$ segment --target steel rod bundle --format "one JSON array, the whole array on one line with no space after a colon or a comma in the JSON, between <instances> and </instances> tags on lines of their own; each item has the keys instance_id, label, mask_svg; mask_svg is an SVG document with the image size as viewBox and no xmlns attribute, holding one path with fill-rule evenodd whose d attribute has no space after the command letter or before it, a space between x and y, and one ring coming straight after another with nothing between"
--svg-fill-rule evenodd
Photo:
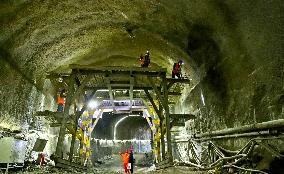
<instances>
[{"instance_id":1,"label":"steel rod bundle","mask_svg":"<svg viewBox=\"0 0 284 174\"><path fill-rule=\"evenodd\" d=\"M284 137L284 136L278 136L280 137L260 138L256 138L249 140L247 144L242 148L238 151L229 151L235 154L231 156L225 156L222 152L225 148L220 148L213 143L214 142L209 142L206 150L201 153L203 153L207 151L207 156L203 159L199 158L195 150L196 148L194 143L193 140L189 140L188 145L188 149L191 153L191 159L187 161L183 160L180 151L178 150L179 155L181 160L181 164L192 166L204 170L210 170L216 168L235 168L241 170L252 172L257 172L267 174L267 173L259 170L253 169L247 169L236 165L239 164L243 161L249 158L253 151L255 146L258 145L262 147L275 157L284 157L283 155L282 155L277 151L272 148L267 144L263 141L266 140L279 139L283 139ZM201 161L205 162L202 165ZM195 163L191 161L195 161L197 163ZM227 152L228 150L225 149Z\"/></svg>"}]
</instances>

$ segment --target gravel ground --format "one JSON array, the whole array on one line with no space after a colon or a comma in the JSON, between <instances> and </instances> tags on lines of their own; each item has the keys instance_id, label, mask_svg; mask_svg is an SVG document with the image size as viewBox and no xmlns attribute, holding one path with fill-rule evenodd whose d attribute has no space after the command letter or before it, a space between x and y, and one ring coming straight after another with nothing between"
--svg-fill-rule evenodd
<instances>
[{"instance_id":1,"label":"gravel ground","mask_svg":"<svg viewBox=\"0 0 284 174\"><path fill-rule=\"evenodd\" d=\"M30 174L52 173L53 174L70 174L83 173L87 174L91 173L102 174L123 174L124 172L122 161L120 156L118 155L114 155L109 159L104 161L103 164L97 164L95 167L91 166L88 172L77 171L73 169L65 170L52 167L39 168L38 166L33 167L30 171L16 171L18 172L9 171L9 173ZM134 173L143 174L141 173L158 174L187 174L185 173L192 174L208 174L208 172L200 171L195 171L194 172L192 168L184 167L185 166L172 167L164 170L160 170L156 171L154 167L155 166L143 166L139 165L139 161L143 161L143 155L135 155L135 158L137 162L134 169Z\"/></svg>"}]
</instances>

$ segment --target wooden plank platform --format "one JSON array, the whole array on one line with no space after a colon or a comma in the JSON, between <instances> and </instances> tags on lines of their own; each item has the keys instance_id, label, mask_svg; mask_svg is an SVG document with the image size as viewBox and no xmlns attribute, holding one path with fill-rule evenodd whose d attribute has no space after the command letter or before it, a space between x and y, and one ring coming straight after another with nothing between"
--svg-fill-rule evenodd
<instances>
[{"instance_id":1,"label":"wooden plank platform","mask_svg":"<svg viewBox=\"0 0 284 174\"><path fill-rule=\"evenodd\" d=\"M43 111L39 111L34 114L36 116L49 116L57 118L62 118L63 116L63 112L54 112L47 110Z\"/></svg>"},{"instance_id":2,"label":"wooden plank platform","mask_svg":"<svg viewBox=\"0 0 284 174\"><path fill-rule=\"evenodd\" d=\"M192 114L170 114L170 118L175 119L188 119L186 120L191 119L195 119L196 116Z\"/></svg>"},{"instance_id":3,"label":"wooden plank platform","mask_svg":"<svg viewBox=\"0 0 284 174\"><path fill-rule=\"evenodd\" d=\"M76 71L74 72L78 72L84 74L124 74L139 75L156 76L160 76L164 74L166 74L166 68L155 68L147 67L149 68L137 67L132 67L114 66L104 66L100 67L87 65L80 65L72 64L68 66L71 69Z\"/></svg>"},{"instance_id":4,"label":"wooden plank platform","mask_svg":"<svg viewBox=\"0 0 284 174\"><path fill-rule=\"evenodd\" d=\"M166 82L175 83L183 83L190 84L190 81L192 80L185 78L180 79L170 78L165 79L168 81Z\"/></svg>"},{"instance_id":5,"label":"wooden plank platform","mask_svg":"<svg viewBox=\"0 0 284 174\"><path fill-rule=\"evenodd\" d=\"M135 72L133 71L146 72L166 72L166 68L162 68L142 67L134 67L116 66L94 66L86 65L70 64L69 67L71 69L80 70L95 70L104 72L105 71L130 71Z\"/></svg>"}]
</instances>

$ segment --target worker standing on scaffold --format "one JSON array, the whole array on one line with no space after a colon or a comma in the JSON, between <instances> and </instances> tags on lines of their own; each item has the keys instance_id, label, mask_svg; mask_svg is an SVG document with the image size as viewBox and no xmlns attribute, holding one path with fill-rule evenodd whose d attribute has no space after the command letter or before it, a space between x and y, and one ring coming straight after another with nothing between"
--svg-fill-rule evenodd
<instances>
[{"instance_id":1,"label":"worker standing on scaffold","mask_svg":"<svg viewBox=\"0 0 284 174\"><path fill-rule=\"evenodd\" d=\"M64 89L62 89L62 92L61 90L57 97L57 103L58 105L57 112L63 112L64 110L65 101L66 95L66 90Z\"/></svg>"},{"instance_id":2,"label":"worker standing on scaffold","mask_svg":"<svg viewBox=\"0 0 284 174\"><path fill-rule=\"evenodd\" d=\"M182 60L180 60L176 63L174 63L172 73L172 78L175 78L176 75L180 80L182 78L181 69L181 65L183 65L184 64Z\"/></svg>"}]
</instances>

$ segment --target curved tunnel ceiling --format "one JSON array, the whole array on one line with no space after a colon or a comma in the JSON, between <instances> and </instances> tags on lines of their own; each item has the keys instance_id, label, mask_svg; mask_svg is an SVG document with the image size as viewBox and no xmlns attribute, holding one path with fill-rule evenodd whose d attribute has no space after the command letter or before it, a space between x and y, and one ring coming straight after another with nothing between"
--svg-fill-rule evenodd
<instances>
[{"instance_id":1,"label":"curved tunnel ceiling","mask_svg":"<svg viewBox=\"0 0 284 174\"><path fill-rule=\"evenodd\" d=\"M33 74L37 78L46 72L54 70L62 71L69 64L77 64L102 66L106 65L111 66L139 66L138 59L139 55L150 49L151 55L152 66L157 66L168 67L169 73L172 63L182 57L187 63L187 69L195 64L190 60L188 55L183 48L186 46L186 32L187 28L184 13L186 8L184 7L186 1L176 4L176 8L171 8L171 4L167 2L153 1L84 1L80 2L76 1L61 2L43 1L16 1L10 2L2 2L1 9L1 21L3 25L0 37L1 47L8 52L13 59L18 65L22 69L29 75Z\"/></svg>"},{"instance_id":2,"label":"curved tunnel ceiling","mask_svg":"<svg viewBox=\"0 0 284 174\"><path fill-rule=\"evenodd\" d=\"M234 1L197 1L179 0L178 2L154 0L129 0L113 1L109 0L83 1L35 1L21 0L19 1L1 1L0 18L1 27L0 38L0 45L2 54L6 52L8 56L26 75L38 81L48 72L55 70L61 71L72 63L87 65L91 64L99 66L108 65L139 66L137 60L140 54L150 49L153 66L157 65L167 67L170 74L171 64L182 57L186 63L185 68L188 74L195 80L199 81L211 67L218 67L226 62L226 66L237 60L246 62L240 64L242 74L251 73L267 61L263 56L276 56L279 49L279 40L276 33L282 32L278 23L280 19L281 3L277 1L267 4L262 2ZM234 76L238 70L225 68L221 71L229 71L228 76ZM269 16L280 16L272 21ZM263 34L271 38L262 38ZM260 49L265 46L267 51Z\"/></svg>"},{"instance_id":3,"label":"curved tunnel ceiling","mask_svg":"<svg viewBox=\"0 0 284 174\"><path fill-rule=\"evenodd\" d=\"M56 87L48 79L44 85L45 75L51 71L58 72L65 72L70 64L76 64L98 66L139 66L138 59L141 54L150 49L152 66L160 66L167 69L169 76L173 62L181 58L185 60L185 72L190 75L193 80L192 85L182 89L182 94L170 109L172 113L189 113L197 116L192 126L186 123L187 133L197 132L204 133L266 122L284 118L284 94L283 21L283 0L164 0L66 0L62 1L42 0L0 0L0 113L1 123L0 127L9 128L13 130L26 132L36 128L33 115L35 111L46 109L54 110ZM243 143L238 139L228 141L230 147L234 150ZM108 133L110 138L112 130L102 130L101 135ZM122 138L125 133L121 132Z\"/></svg>"},{"instance_id":4,"label":"curved tunnel ceiling","mask_svg":"<svg viewBox=\"0 0 284 174\"><path fill-rule=\"evenodd\" d=\"M225 115L233 115L228 110L235 110L233 106L236 102L236 96L240 96L240 101L245 97L250 104L250 100L258 101L252 97L253 92L258 95L257 89L266 88L268 92L273 90L278 92L269 94L269 98L276 98L276 94L282 97L283 91L283 79L284 75L283 71L284 61L282 52L283 48L282 30L283 18L283 4L282 0L264 1L249 1L245 0L233 1L217 0L213 1L181 0L174 2L170 0L120 0L116 1L108 0L98 0L92 1L84 0L79 2L74 0L66 1L12 0L0 2L0 57L8 60L13 67L22 73L25 78L30 78L30 81L40 83L49 71L65 71L69 64L76 64L102 66L139 66L138 61L139 55L149 49L151 53L152 66L161 66L167 68L170 75L172 63L182 57L185 61L185 70L193 80L192 86L201 81L199 86L204 92L205 103L212 99L211 103L222 106ZM200 91L198 87L193 95L195 101L200 101ZM189 102L188 91L184 95L184 103ZM262 87L257 86L261 83L269 85ZM277 106L282 104L275 99Z\"/></svg>"}]
</instances>

